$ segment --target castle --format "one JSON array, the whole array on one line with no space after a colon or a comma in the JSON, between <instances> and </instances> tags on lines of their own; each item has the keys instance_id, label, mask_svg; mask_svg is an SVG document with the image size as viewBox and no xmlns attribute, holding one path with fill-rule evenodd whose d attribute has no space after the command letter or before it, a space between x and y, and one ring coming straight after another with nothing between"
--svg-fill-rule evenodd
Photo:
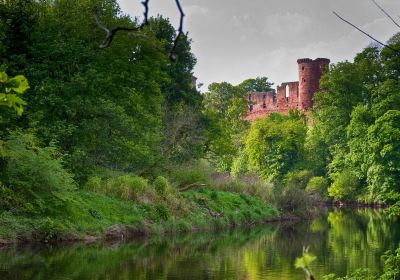
<instances>
[{"instance_id":1,"label":"castle","mask_svg":"<svg viewBox=\"0 0 400 280\"><path fill-rule=\"evenodd\" d=\"M272 112L286 113L291 109L296 109L305 112L312 106L314 93L319 90L319 81L323 73L328 70L329 66L330 60L326 58L318 58L314 60L307 58L297 59L299 80L295 82L289 82L283 83L274 90L267 92L252 92L248 94L247 98L249 102L249 107L246 119L250 121L267 116Z\"/></svg>"}]
</instances>

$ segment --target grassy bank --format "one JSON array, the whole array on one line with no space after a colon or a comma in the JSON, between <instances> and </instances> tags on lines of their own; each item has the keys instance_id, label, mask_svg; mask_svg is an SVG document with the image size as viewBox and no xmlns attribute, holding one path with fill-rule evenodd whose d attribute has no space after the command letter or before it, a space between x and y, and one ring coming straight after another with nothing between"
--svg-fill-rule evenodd
<instances>
[{"instance_id":1,"label":"grassy bank","mask_svg":"<svg viewBox=\"0 0 400 280\"><path fill-rule=\"evenodd\" d=\"M222 228L258 224L277 218L277 211L256 198L246 195L219 191L201 190L186 191L179 195L177 206L172 211L170 202L160 200L156 203L134 203L92 192L78 191L74 193L68 207L62 211L47 215L34 215L12 210L0 212L0 238L3 242L24 241L48 241L100 238L116 239L133 235L141 235L186 232L201 230L213 230Z\"/></svg>"}]
</instances>

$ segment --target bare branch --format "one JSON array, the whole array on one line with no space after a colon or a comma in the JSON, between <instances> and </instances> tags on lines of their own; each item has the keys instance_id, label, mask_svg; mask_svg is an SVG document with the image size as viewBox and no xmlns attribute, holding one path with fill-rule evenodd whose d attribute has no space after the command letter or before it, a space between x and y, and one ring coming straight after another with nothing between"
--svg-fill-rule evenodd
<instances>
[{"instance_id":1,"label":"bare branch","mask_svg":"<svg viewBox=\"0 0 400 280\"><path fill-rule=\"evenodd\" d=\"M174 61L176 60L176 56L175 52L178 42L180 38L183 33L183 24L185 15L182 8L179 0L175 0L180 14L180 22L178 30L178 34L175 39L174 42L173 47L170 53L170 58L173 62Z\"/></svg>"},{"instance_id":2,"label":"bare branch","mask_svg":"<svg viewBox=\"0 0 400 280\"><path fill-rule=\"evenodd\" d=\"M149 4L150 0L144 0L140 3L144 6L144 14L143 12L144 18L143 23L138 27L132 28L122 27L108 28L101 23L99 18L99 14L97 10L94 13L95 19L98 26L106 32L106 37L102 43L99 47L101 48L105 48L109 47L115 35L119 31L138 31L142 30L144 26L148 25L149 11ZM183 27L184 19L185 15L179 0L175 0L178 9L180 14L180 19L178 31L173 43L173 46L170 52L170 57L171 61L176 61L176 48L180 38L183 34Z\"/></svg>"},{"instance_id":3,"label":"bare branch","mask_svg":"<svg viewBox=\"0 0 400 280\"><path fill-rule=\"evenodd\" d=\"M388 17L396 26L400 28L400 25L395 21L393 17L386 12L375 0L372 0L373 3Z\"/></svg>"},{"instance_id":4,"label":"bare branch","mask_svg":"<svg viewBox=\"0 0 400 280\"><path fill-rule=\"evenodd\" d=\"M400 50L395 49L392 47L388 45L387 45L376 39L364 31L347 20L342 17L334 11L333 10L333 14L341 20L348 24L359 31L360 32L367 36L374 41L383 46L386 47L391 50L395 52L400 53Z\"/></svg>"},{"instance_id":5,"label":"bare branch","mask_svg":"<svg viewBox=\"0 0 400 280\"><path fill-rule=\"evenodd\" d=\"M107 33L107 37L110 32L110 30L106 27L100 23L99 16L99 14L97 10L94 11L95 18L97 25Z\"/></svg>"},{"instance_id":6,"label":"bare branch","mask_svg":"<svg viewBox=\"0 0 400 280\"><path fill-rule=\"evenodd\" d=\"M115 35L118 31L137 31L140 29L136 28L117 27L110 29L100 23L100 21L98 11L94 11L94 14L97 25L106 32L106 36L105 38L99 47L100 48L105 48L109 47Z\"/></svg>"},{"instance_id":7,"label":"bare branch","mask_svg":"<svg viewBox=\"0 0 400 280\"><path fill-rule=\"evenodd\" d=\"M142 0L142 5L143 5L145 10L144 11L144 20L142 25L140 26L143 27L143 26L148 24L148 20L149 8L149 1L151 0L144 0L143 2Z\"/></svg>"}]
</instances>

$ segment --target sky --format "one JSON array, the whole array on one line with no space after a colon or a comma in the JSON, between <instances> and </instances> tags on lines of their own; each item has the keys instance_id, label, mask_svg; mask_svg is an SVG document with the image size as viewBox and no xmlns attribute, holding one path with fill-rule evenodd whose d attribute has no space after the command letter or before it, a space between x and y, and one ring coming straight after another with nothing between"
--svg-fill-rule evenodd
<instances>
[{"instance_id":1,"label":"sky","mask_svg":"<svg viewBox=\"0 0 400 280\"><path fill-rule=\"evenodd\" d=\"M369 0L180 0L185 14L184 30L193 39L192 50L198 60L193 73L198 78L198 82L205 85L200 89L205 92L209 83L226 81L235 85L246 79L264 75L277 85L283 82L297 81L297 58L327 57L334 63L347 60L352 61L355 55L373 41L334 16L331 11L335 11L375 37L384 42L400 30ZM175 0L150 0L150 16L160 14L169 18L174 26L178 28L179 13L175 5ZM141 17L143 10L139 0L118 0L123 12L135 17ZM400 0L377 0L392 16L400 22Z\"/></svg>"}]
</instances>

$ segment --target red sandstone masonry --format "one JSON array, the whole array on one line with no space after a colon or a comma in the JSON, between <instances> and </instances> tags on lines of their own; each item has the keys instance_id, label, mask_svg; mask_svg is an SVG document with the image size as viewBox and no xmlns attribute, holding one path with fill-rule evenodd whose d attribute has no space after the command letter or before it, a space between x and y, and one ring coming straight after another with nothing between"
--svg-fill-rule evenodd
<instances>
[{"instance_id":1,"label":"red sandstone masonry","mask_svg":"<svg viewBox=\"0 0 400 280\"><path fill-rule=\"evenodd\" d=\"M246 118L249 122L259 118L265 117L274 112L286 113L291 109L297 109L304 112L313 106L313 94L319 90L319 81L323 73L328 70L329 66L330 60L325 58L318 58L314 60L307 58L297 59L299 76L299 81L283 83L275 90L268 92L253 92L248 94L247 98L250 104L248 114Z\"/></svg>"}]
</instances>

